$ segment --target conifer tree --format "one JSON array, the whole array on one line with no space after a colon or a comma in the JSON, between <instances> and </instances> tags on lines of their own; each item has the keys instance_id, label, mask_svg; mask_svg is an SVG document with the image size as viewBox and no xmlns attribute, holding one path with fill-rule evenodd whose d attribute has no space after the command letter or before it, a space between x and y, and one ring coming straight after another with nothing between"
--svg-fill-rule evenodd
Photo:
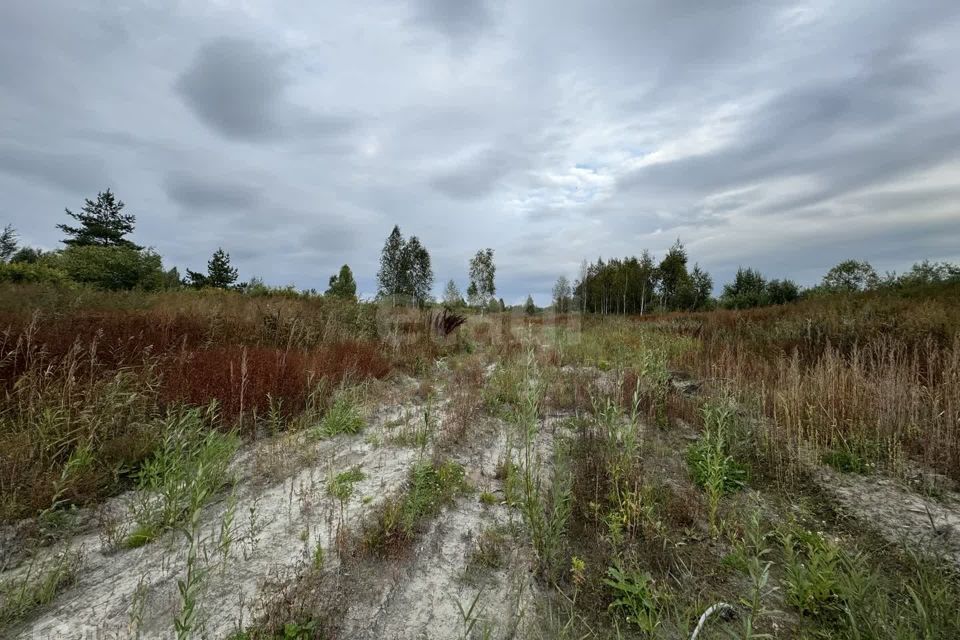
<instances>
[{"instance_id":1,"label":"conifer tree","mask_svg":"<svg viewBox=\"0 0 960 640\"><path fill-rule=\"evenodd\" d=\"M80 213L74 213L68 209L64 209L67 214L80 224L76 227L65 224L58 224L57 227L69 236L61 242L69 246L114 246L138 249L143 248L124 238L134 230L135 215L122 213L126 204L116 198L111 191L99 192L95 202L89 199L85 199L85 204Z\"/></svg>"},{"instance_id":2,"label":"conifer tree","mask_svg":"<svg viewBox=\"0 0 960 640\"><path fill-rule=\"evenodd\" d=\"M338 274L330 277L329 284L326 294L343 299L356 300L356 291L357 287L351 270L349 266L344 264L341 268Z\"/></svg>"}]
</instances>

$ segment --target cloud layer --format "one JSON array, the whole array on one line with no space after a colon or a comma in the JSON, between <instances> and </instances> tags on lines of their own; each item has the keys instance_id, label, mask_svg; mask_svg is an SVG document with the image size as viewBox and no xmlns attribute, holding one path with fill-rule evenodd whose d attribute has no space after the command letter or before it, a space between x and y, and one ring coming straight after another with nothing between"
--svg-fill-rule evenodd
<instances>
[{"instance_id":1,"label":"cloud layer","mask_svg":"<svg viewBox=\"0 0 960 640\"><path fill-rule=\"evenodd\" d=\"M960 6L949 2L672 2L532 0L513 4L502 0L302 3L268 1L99 4L13 0L0 8L0 126L0 223L13 223L27 242L53 249L63 210L110 186L138 217L137 242L155 246L171 264L199 268L219 245L232 254L245 279L256 274L271 282L321 288L343 262L352 265L364 293L372 293L379 250L393 223L421 238L433 254L438 292L449 277L465 285L468 257L482 246L496 248L499 292L512 303L531 292L543 303L556 276L574 277L581 259L663 251L679 236L693 257L722 283L742 264L809 283L846 256L869 259L880 269L901 269L922 258L960 260L960 64Z\"/></svg>"}]
</instances>

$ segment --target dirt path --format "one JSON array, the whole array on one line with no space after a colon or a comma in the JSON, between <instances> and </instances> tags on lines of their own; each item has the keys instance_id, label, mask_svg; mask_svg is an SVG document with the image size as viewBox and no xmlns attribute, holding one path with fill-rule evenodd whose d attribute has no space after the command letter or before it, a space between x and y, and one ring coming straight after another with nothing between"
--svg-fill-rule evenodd
<instances>
[{"instance_id":1,"label":"dirt path","mask_svg":"<svg viewBox=\"0 0 960 640\"><path fill-rule=\"evenodd\" d=\"M960 496L951 491L946 491L936 499L922 495L891 478L875 475L842 474L829 469L822 469L816 474L818 485L837 502L842 511L876 530L890 543L934 550L950 560L960 569Z\"/></svg>"},{"instance_id":2,"label":"dirt path","mask_svg":"<svg viewBox=\"0 0 960 640\"><path fill-rule=\"evenodd\" d=\"M201 556L207 572L199 599L198 637L224 638L257 615L256 604L264 580L277 575L312 555L317 546L331 547L341 515L341 504L327 493L328 478L357 465L365 477L354 486L355 498L343 506L343 524L348 527L357 523L387 495L401 487L418 452L409 448L379 444L389 440L390 425L422 409L417 405L397 406L378 411L363 434L312 443L301 441L300 446L314 448L310 457L297 452L297 458L312 458L314 462L295 471L289 478L264 485L255 477L257 450L272 446L269 441L258 442L238 457L232 544L226 559L220 556L216 545L229 499L207 507L203 515L204 550ZM65 546L85 551L85 563L75 583L55 600L53 605L17 631L19 638L129 637L138 629L141 637L169 637L172 632L172 622L182 606L176 583L185 575L188 545L182 533L174 531L143 547L109 554L102 551L99 532L90 533L68 541ZM123 497L113 502L122 511Z\"/></svg>"}]
</instances>

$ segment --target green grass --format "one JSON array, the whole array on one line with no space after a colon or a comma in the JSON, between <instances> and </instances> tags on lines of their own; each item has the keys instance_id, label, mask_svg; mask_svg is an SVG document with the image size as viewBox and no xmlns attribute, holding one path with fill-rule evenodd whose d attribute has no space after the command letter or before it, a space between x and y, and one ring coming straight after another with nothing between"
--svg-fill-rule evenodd
<instances>
[{"instance_id":1,"label":"green grass","mask_svg":"<svg viewBox=\"0 0 960 640\"><path fill-rule=\"evenodd\" d=\"M318 438L328 438L343 434L354 435L362 431L365 426L365 422L349 392L341 391L325 414L320 424L314 430L314 436Z\"/></svg>"},{"instance_id":2,"label":"green grass","mask_svg":"<svg viewBox=\"0 0 960 640\"><path fill-rule=\"evenodd\" d=\"M338 474L327 483L327 493L331 496L336 498L343 503L347 502L353 493L355 483L365 480L365 476L358 466L346 471Z\"/></svg>"},{"instance_id":3,"label":"green grass","mask_svg":"<svg viewBox=\"0 0 960 640\"><path fill-rule=\"evenodd\" d=\"M72 550L63 552L50 559L40 562L31 561L23 574L0 583L0 625L6 625L24 618L36 609L52 602L55 596L74 582L83 564L82 552Z\"/></svg>"},{"instance_id":4,"label":"green grass","mask_svg":"<svg viewBox=\"0 0 960 640\"><path fill-rule=\"evenodd\" d=\"M438 514L444 506L451 503L455 497L468 489L464 479L464 468L457 463L447 461L442 463L423 462L416 464L411 470L405 491L385 503L375 520L365 528L360 546L361 551L369 555L381 555L405 545L416 537L424 521Z\"/></svg>"},{"instance_id":5,"label":"green grass","mask_svg":"<svg viewBox=\"0 0 960 640\"><path fill-rule=\"evenodd\" d=\"M182 523L195 510L202 507L217 491L230 482L228 471L229 464L239 445L239 438L233 433L223 434L211 429L210 424L214 418L214 408L204 411L197 409L181 409L172 411L162 425L162 442L158 449L143 465L137 475L136 499L132 508L136 526L124 542L127 547L139 547L155 539L164 532Z\"/></svg>"}]
</instances>

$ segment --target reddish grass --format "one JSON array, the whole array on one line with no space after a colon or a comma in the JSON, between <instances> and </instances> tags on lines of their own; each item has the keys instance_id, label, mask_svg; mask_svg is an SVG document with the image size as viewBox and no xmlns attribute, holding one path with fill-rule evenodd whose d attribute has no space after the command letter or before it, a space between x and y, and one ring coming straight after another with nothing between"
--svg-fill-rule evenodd
<instances>
[{"instance_id":1,"label":"reddish grass","mask_svg":"<svg viewBox=\"0 0 960 640\"><path fill-rule=\"evenodd\" d=\"M187 350L168 360L161 367L162 390L161 399L165 402L184 402L195 405L202 405L216 399L225 417L234 418L249 412L262 412L270 407L271 398L287 414L304 409L308 395L321 379L334 386L346 380L359 380L384 377L390 372L390 363L376 345L368 342L351 341L322 346L310 351L290 351L268 347L244 347L236 345Z\"/></svg>"}]
</instances>

